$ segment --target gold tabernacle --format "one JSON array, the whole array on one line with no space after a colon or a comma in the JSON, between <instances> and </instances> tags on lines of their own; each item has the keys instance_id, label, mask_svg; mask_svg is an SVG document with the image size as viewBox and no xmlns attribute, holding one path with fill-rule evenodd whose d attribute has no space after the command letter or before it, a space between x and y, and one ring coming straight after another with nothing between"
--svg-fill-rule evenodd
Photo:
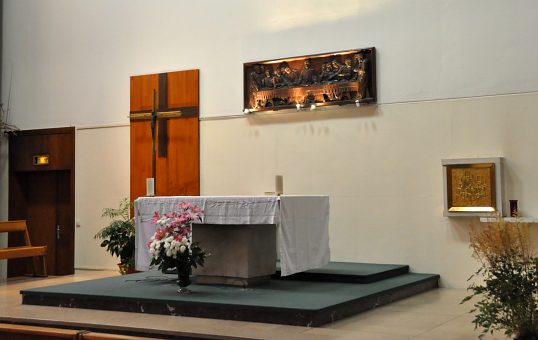
<instances>
[{"instance_id":1,"label":"gold tabernacle","mask_svg":"<svg viewBox=\"0 0 538 340\"><path fill-rule=\"evenodd\" d=\"M461 164L447 165L447 187L448 211L453 212L493 212L497 211L495 185L495 163L476 163L474 164Z\"/></svg>"}]
</instances>

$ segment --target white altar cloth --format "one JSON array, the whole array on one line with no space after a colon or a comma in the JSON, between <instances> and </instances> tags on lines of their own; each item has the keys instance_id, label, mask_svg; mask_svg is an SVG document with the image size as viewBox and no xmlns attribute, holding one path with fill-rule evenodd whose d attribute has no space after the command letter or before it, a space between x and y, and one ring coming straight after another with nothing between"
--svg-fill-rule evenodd
<instances>
[{"instance_id":1,"label":"white altar cloth","mask_svg":"<svg viewBox=\"0 0 538 340\"><path fill-rule=\"evenodd\" d=\"M157 227L151 223L155 210L160 214L167 213L177 209L177 204L181 202L189 202L198 206L204 210L204 216L203 223L212 224L234 225L241 224L276 224L280 226L278 234L280 261L282 277L299 272L324 266L329 262L330 255L328 229L329 211L329 196L175 196L164 196L162 197L140 197L134 202L136 233L135 260L137 270L145 271L149 269L150 260L147 243Z\"/></svg>"}]
</instances>

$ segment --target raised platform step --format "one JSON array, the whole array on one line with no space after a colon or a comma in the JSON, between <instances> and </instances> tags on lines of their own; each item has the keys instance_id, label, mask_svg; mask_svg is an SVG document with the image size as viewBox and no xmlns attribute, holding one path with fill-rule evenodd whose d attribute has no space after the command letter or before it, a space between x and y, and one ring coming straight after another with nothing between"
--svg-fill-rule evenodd
<instances>
[{"instance_id":1,"label":"raised platform step","mask_svg":"<svg viewBox=\"0 0 538 340\"><path fill-rule=\"evenodd\" d=\"M55 306L172 315L225 319L306 326L319 326L409 296L438 287L439 274L417 274L409 273L366 284L353 283L282 280L273 280L269 283L258 287L246 288L194 284L190 287L193 293L189 295L179 295L176 291L176 277L172 275L164 275L158 272L147 272L122 276L25 290L21 291L24 304Z\"/></svg>"},{"instance_id":2,"label":"raised platform step","mask_svg":"<svg viewBox=\"0 0 538 340\"><path fill-rule=\"evenodd\" d=\"M360 283L362 284L375 282L409 273L409 265L383 264L363 263L341 262L330 262L324 267L303 272L283 277L281 277L280 267L280 263L277 261L277 271L272 277L273 279L296 280L301 280L325 282Z\"/></svg>"}]
</instances>

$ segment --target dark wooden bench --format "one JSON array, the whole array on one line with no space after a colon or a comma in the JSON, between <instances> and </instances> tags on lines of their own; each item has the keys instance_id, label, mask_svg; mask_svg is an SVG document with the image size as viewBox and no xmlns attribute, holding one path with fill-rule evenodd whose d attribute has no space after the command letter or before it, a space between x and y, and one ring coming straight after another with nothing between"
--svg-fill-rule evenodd
<instances>
[{"instance_id":1,"label":"dark wooden bench","mask_svg":"<svg viewBox=\"0 0 538 340\"><path fill-rule=\"evenodd\" d=\"M81 340L85 339L92 340L146 340L157 339L151 336L151 338L116 334L95 332L81 329L67 329L55 327L51 327L0 323L0 340L15 340L19 339L24 340L43 340L64 339Z\"/></svg>"},{"instance_id":2,"label":"dark wooden bench","mask_svg":"<svg viewBox=\"0 0 538 340\"><path fill-rule=\"evenodd\" d=\"M43 273L42 275L47 276L46 263L47 246L32 246L31 243L27 227L25 220L18 220L14 221L4 221L0 222L0 232L20 232L24 233L24 237L25 245L5 248L0 248L0 260L9 259L32 257L33 261L33 265L34 275L38 275L37 269L38 265L37 258L41 256Z\"/></svg>"},{"instance_id":3,"label":"dark wooden bench","mask_svg":"<svg viewBox=\"0 0 538 340\"><path fill-rule=\"evenodd\" d=\"M11 340L24 339L24 340L37 339L41 340L48 339L71 339L75 340L79 339L80 330L75 330L54 328L24 325L8 324L0 323L0 340L7 339Z\"/></svg>"}]
</instances>

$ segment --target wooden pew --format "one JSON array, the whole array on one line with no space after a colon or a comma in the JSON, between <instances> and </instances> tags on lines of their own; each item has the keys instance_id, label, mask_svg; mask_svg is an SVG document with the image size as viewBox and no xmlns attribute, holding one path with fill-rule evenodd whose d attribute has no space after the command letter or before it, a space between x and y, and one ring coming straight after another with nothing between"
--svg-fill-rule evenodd
<instances>
[{"instance_id":1,"label":"wooden pew","mask_svg":"<svg viewBox=\"0 0 538 340\"><path fill-rule=\"evenodd\" d=\"M22 339L26 340L35 339L71 339L75 340L79 338L80 330L74 330L54 328L34 326L11 324L4 324L0 323L0 340L7 339L11 340Z\"/></svg>"},{"instance_id":2,"label":"wooden pew","mask_svg":"<svg viewBox=\"0 0 538 340\"><path fill-rule=\"evenodd\" d=\"M90 340L146 340L157 339L154 337L143 337L106 333L94 332L81 329L67 329L51 327L24 325L0 323L0 340L15 340L19 339L24 340L51 340L55 339Z\"/></svg>"},{"instance_id":3,"label":"wooden pew","mask_svg":"<svg viewBox=\"0 0 538 340\"><path fill-rule=\"evenodd\" d=\"M33 265L34 275L37 275L37 258L41 256L42 262L43 275L47 277L46 260L47 246L32 246L31 243L27 227L25 220L17 220L15 221L4 221L0 222L0 232L24 232L24 237L25 245L23 246L0 248L0 260L9 259L32 257L33 261Z\"/></svg>"},{"instance_id":4,"label":"wooden pew","mask_svg":"<svg viewBox=\"0 0 538 340\"><path fill-rule=\"evenodd\" d=\"M160 338L150 337L142 337L126 335L114 334L105 333L91 332L80 333L80 339L93 340L147 340L158 339Z\"/></svg>"}]
</instances>

